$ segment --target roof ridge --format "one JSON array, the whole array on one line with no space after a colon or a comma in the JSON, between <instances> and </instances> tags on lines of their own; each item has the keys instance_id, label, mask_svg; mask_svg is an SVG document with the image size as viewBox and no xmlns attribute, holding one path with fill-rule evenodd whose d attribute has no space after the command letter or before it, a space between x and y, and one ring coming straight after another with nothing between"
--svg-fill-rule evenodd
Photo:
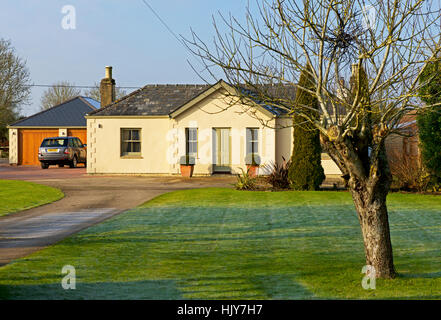
<instances>
[{"instance_id":1,"label":"roof ridge","mask_svg":"<svg viewBox=\"0 0 441 320\"><path fill-rule=\"evenodd\" d=\"M191 101L202 95L207 92L212 88L219 84L225 83L228 85L223 79L219 79L215 84L211 85L206 84L207 88L206 89L194 96L190 98L185 102L170 112L169 111L169 116L173 113L175 112Z\"/></svg>"},{"instance_id":2,"label":"roof ridge","mask_svg":"<svg viewBox=\"0 0 441 320\"><path fill-rule=\"evenodd\" d=\"M90 97L80 96L77 97L80 99L84 102L89 106L95 110L96 110L98 109L94 106L88 101L85 99L90 99L98 103L99 105L100 103L100 102Z\"/></svg>"}]
</instances>

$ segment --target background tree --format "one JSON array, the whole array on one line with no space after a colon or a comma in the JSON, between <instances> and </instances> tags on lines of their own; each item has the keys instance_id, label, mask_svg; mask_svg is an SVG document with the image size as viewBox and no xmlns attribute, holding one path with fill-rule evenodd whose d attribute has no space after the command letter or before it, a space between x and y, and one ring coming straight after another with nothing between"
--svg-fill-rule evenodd
<instances>
[{"instance_id":1,"label":"background tree","mask_svg":"<svg viewBox=\"0 0 441 320\"><path fill-rule=\"evenodd\" d=\"M101 101L100 94L100 88L98 83L95 83L94 87L84 91L84 95L87 97L93 98L95 100L100 102ZM116 87L115 90L115 99L117 100L127 95L126 91L118 87Z\"/></svg>"},{"instance_id":2,"label":"background tree","mask_svg":"<svg viewBox=\"0 0 441 320\"><path fill-rule=\"evenodd\" d=\"M240 100L249 110L256 98L267 105L275 105L310 122L320 133L322 145L346 177L360 223L365 250L366 264L374 267L377 277L394 278L395 273L386 199L392 179L385 150L385 140L391 134L397 132L400 119L410 111L421 106L417 98L419 86L418 78L433 58L438 56L440 49L441 11L438 1L426 0L267 0L258 2L255 10L249 9L244 22L232 17L221 16L222 25L215 23L216 36L212 45L208 45L193 32L192 38L186 41L188 47L199 57L205 71L215 78L220 68L228 82L238 88L244 84L252 88L254 92L238 89L235 94L241 96ZM312 118L304 112L309 106L302 106L288 96L282 97L272 94L266 87L300 87L298 83L299 75L307 64L311 66L310 75L316 83L316 89L301 88L317 98L320 117ZM348 79L352 75L355 88L346 88L341 79ZM360 81L364 69L368 81Z\"/></svg>"},{"instance_id":3,"label":"background tree","mask_svg":"<svg viewBox=\"0 0 441 320\"><path fill-rule=\"evenodd\" d=\"M325 177L324 171L321 164L321 157L320 134L315 126L298 114L294 114L293 123L294 128L293 137L293 149L289 171L289 179L291 182L291 187L296 190L318 190ZM308 64L307 71L302 71L300 75L299 86L296 93L296 101L300 106L309 106L303 112L313 119L318 118L318 102L316 96L301 88L306 88L311 91L315 91L315 84L314 80L310 75L312 70Z\"/></svg>"},{"instance_id":4,"label":"background tree","mask_svg":"<svg viewBox=\"0 0 441 320\"><path fill-rule=\"evenodd\" d=\"M17 120L19 116L21 106L29 102L30 90L30 78L28 69L24 60L17 56L14 49L9 41L0 39L0 142L8 140L8 131L6 126Z\"/></svg>"},{"instance_id":5,"label":"background tree","mask_svg":"<svg viewBox=\"0 0 441 320\"><path fill-rule=\"evenodd\" d=\"M73 84L67 81L61 81L56 83L51 87L44 91L41 100L41 110L45 110L81 95L81 91L79 88L75 88Z\"/></svg>"},{"instance_id":6,"label":"background tree","mask_svg":"<svg viewBox=\"0 0 441 320\"><path fill-rule=\"evenodd\" d=\"M437 59L428 65L420 77L420 82L422 85L419 92L421 99L428 105L436 105L429 108L421 110L417 116L421 153L423 163L428 172L432 177L435 183L441 182L441 105L439 105L441 102L441 60Z\"/></svg>"}]
</instances>

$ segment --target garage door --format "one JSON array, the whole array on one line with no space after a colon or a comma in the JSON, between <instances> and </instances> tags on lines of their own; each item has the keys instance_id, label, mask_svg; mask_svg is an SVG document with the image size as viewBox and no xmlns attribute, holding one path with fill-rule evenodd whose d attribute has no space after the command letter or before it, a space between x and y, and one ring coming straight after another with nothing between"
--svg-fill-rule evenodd
<instances>
[{"instance_id":1,"label":"garage door","mask_svg":"<svg viewBox=\"0 0 441 320\"><path fill-rule=\"evenodd\" d=\"M23 165L39 165L38 156L38 149L42 142L44 138L51 137L55 137L59 135L58 129L49 130L47 129L19 129L18 132L19 143L18 156L18 164Z\"/></svg>"},{"instance_id":2,"label":"garage door","mask_svg":"<svg viewBox=\"0 0 441 320\"><path fill-rule=\"evenodd\" d=\"M72 136L77 137L80 139L83 144L87 144L87 130L85 129L69 129L68 132L68 136Z\"/></svg>"}]
</instances>

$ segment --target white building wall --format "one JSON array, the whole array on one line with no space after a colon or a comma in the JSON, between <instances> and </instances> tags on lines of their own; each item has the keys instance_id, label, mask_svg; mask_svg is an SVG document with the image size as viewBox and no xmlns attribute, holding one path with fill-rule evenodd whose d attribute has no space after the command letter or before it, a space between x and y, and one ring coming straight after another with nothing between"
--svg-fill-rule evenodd
<instances>
[{"instance_id":1,"label":"white building wall","mask_svg":"<svg viewBox=\"0 0 441 320\"><path fill-rule=\"evenodd\" d=\"M9 129L9 164L18 164L18 129L11 129L13 128Z\"/></svg>"},{"instance_id":2,"label":"white building wall","mask_svg":"<svg viewBox=\"0 0 441 320\"><path fill-rule=\"evenodd\" d=\"M259 152L262 162L262 166L275 162L282 163L282 157L287 160L291 157L293 142L293 129L289 126L291 119L286 118L273 119L258 110L256 115L251 116L247 113L248 107L237 105L231 106L225 101L225 97L218 91L177 116L175 118L163 117L88 117L87 121L88 139L88 173L111 174L180 174L180 157L186 154L185 128L198 128L198 154L194 171L194 175L209 175L213 173L215 138L213 128L230 128L231 138L231 173L236 174L241 172L240 168L246 170L245 158L246 154L246 128L259 128ZM121 157L121 139L120 134L121 128L141 128L141 156L131 157ZM333 161L329 159L323 159L322 164L327 175L339 175L340 171ZM269 128L262 125L261 119L268 121ZM273 129L281 126L288 126L283 129ZM262 169L261 174L267 173Z\"/></svg>"}]
</instances>

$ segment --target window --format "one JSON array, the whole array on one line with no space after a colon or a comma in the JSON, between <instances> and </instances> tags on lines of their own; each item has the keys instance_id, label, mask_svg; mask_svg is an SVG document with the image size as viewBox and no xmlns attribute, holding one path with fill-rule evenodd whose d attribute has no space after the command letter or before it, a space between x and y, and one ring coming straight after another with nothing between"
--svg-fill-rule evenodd
<instances>
[{"instance_id":1,"label":"window","mask_svg":"<svg viewBox=\"0 0 441 320\"><path fill-rule=\"evenodd\" d=\"M71 138L72 146L73 147L78 147L76 148L81 147L82 147L82 144L80 142L78 138L73 138L72 140Z\"/></svg>"},{"instance_id":2,"label":"window","mask_svg":"<svg viewBox=\"0 0 441 320\"><path fill-rule=\"evenodd\" d=\"M121 129L121 156L140 155L141 153L141 140L140 136L141 129Z\"/></svg>"},{"instance_id":3,"label":"window","mask_svg":"<svg viewBox=\"0 0 441 320\"><path fill-rule=\"evenodd\" d=\"M82 146L83 148L83 144L79 138L75 138L75 139L77 146L81 148Z\"/></svg>"},{"instance_id":4,"label":"window","mask_svg":"<svg viewBox=\"0 0 441 320\"><path fill-rule=\"evenodd\" d=\"M258 148L258 128L247 128L246 131L246 153L249 154L257 154L259 153Z\"/></svg>"},{"instance_id":5,"label":"window","mask_svg":"<svg viewBox=\"0 0 441 320\"><path fill-rule=\"evenodd\" d=\"M186 132L185 130L186 136L186 155L194 156L196 159L197 155L197 128L186 128Z\"/></svg>"},{"instance_id":6,"label":"window","mask_svg":"<svg viewBox=\"0 0 441 320\"><path fill-rule=\"evenodd\" d=\"M68 144L68 139L45 139L42 143L41 147L66 147Z\"/></svg>"}]
</instances>

